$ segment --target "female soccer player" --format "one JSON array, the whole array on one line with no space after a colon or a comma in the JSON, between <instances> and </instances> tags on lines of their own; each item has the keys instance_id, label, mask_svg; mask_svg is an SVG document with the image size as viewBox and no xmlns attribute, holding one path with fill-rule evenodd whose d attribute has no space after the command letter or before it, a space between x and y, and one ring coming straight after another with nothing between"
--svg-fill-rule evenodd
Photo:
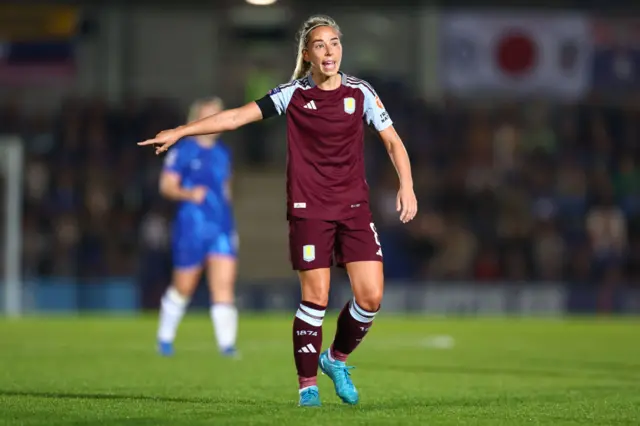
<instances>
[{"instance_id":1,"label":"female soccer player","mask_svg":"<svg viewBox=\"0 0 640 426\"><path fill-rule=\"evenodd\" d=\"M166 157L160 180L160 192L166 198L180 203L173 227L173 257L174 267L172 284L162 298L157 338L159 352L166 356L173 355L173 343L178 326L197 286L205 265L212 303L210 312L219 349L224 356L234 356L237 330L237 313L234 303L234 285L236 274L237 237L231 204L230 180L231 176L231 161L229 151L218 138L218 132L209 132L205 135L184 138L181 144L172 149ZM190 122L219 113L224 108L219 97L195 102L192 106L188 118Z\"/></svg>"},{"instance_id":2,"label":"female soccer player","mask_svg":"<svg viewBox=\"0 0 640 426\"><path fill-rule=\"evenodd\" d=\"M299 34L298 58L292 81L274 88L265 97L236 109L231 109L175 129L165 131L139 145L160 145L155 153L163 152L182 137L233 130L253 121L286 114L288 127L287 202L291 262L300 279L302 300L293 322L293 352L299 380L299 405L304 406L319 406L320 401L316 379L318 365L333 381L336 393L345 403L356 404L359 397L345 362L367 333L380 307L383 293L383 276L382 253L370 210L364 164L364 120L378 131L399 176L400 186L397 197L397 209L404 224L413 219L417 211L409 158L402 142L392 126L392 122L381 101L368 83L339 71L342 57L341 35L337 25L330 17L314 16L304 22ZM334 259L348 271L354 296L343 308L338 318L336 335L330 348L320 354L322 339L322 325L328 300L331 267Z\"/></svg>"}]
</instances>

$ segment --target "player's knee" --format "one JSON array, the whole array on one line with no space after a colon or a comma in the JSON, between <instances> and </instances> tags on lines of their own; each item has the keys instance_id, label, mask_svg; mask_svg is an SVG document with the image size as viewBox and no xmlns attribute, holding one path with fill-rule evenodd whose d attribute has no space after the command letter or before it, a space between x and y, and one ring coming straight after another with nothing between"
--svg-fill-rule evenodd
<instances>
[{"instance_id":1,"label":"player's knee","mask_svg":"<svg viewBox=\"0 0 640 426\"><path fill-rule=\"evenodd\" d=\"M215 279L209 278L209 286L211 297L211 301L214 303L233 303L234 299L234 280L230 279Z\"/></svg>"},{"instance_id":2,"label":"player's knee","mask_svg":"<svg viewBox=\"0 0 640 426\"><path fill-rule=\"evenodd\" d=\"M378 310L381 304L383 296L382 290L374 290L376 291L371 291L366 294L356 297L356 303L363 309L370 312L374 312Z\"/></svg>"},{"instance_id":3,"label":"player's knee","mask_svg":"<svg viewBox=\"0 0 640 426\"><path fill-rule=\"evenodd\" d=\"M190 297L191 293L191 287L188 283L177 281L172 284L172 287L178 294L179 295L183 297Z\"/></svg>"},{"instance_id":4,"label":"player's knee","mask_svg":"<svg viewBox=\"0 0 640 426\"><path fill-rule=\"evenodd\" d=\"M174 273L172 287L182 296L187 298L191 297L194 292L198 282L200 275L199 270L187 270L185 271L175 271Z\"/></svg>"},{"instance_id":5,"label":"player's knee","mask_svg":"<svg viewBox=\"0 0 640 426\"><path fill-rule=\"evenodd\" d=\"M326 306L329 302L329 285L320 280L304 280L302 283L302 300L309 302L317 304L315 305Z\"/></svg>"},{"instance_id":6,"label":"player's knee","mask_svg":"<svg viewBox=\"0 0 640 426\"><path fill-rule=\"evenodd\" d=\"M301 281L302 299L305 301L313 303L322 306L327 306L329 294L329 277L322 271L307 271L300 274Z\"/></svg>"},{"instance_id":7,"label":"player's knee","mask_svg":"<svg viewBox=\"0 0 640 426\"><path fill-rule=\"evenodd\" d=\"M325 292L320 289L314 289L303 292L302 299L307 302L311 302L320 306L328 306L328 292Z\"/></svg>"}]
</instances>

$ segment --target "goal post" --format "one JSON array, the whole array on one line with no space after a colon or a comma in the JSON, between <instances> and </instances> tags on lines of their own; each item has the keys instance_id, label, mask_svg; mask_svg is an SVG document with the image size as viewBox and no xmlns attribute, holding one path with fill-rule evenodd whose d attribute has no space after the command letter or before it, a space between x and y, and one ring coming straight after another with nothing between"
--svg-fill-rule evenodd
<instances>
[{"instance_id":1,"label":"goal post","mask_svg":"<svg viewBox=\"0 0 640 426\"><path fill-rule=\"evenodd\" d=\"M24 152L23 141L19 136L0 136L0 174L2 178L3 193L2 214L3 221L2 244L3 261L2 270L2 295L4 315L12 317L22 316L23 310L23 285L21 269L22 259L22 216Z\"/></svg>"}]
</instances>

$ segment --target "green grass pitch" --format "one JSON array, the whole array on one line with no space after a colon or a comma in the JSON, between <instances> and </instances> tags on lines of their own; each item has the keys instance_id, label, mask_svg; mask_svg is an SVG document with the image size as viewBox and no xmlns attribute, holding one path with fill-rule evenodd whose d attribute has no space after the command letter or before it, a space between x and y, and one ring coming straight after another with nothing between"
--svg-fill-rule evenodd
<instances>
[{"instance_id":1,"label":"green grass pitch","mask_svg":"<svg viewBox=\"0 0 640 426\"><path fill-rule=\"evenodd\" d=\"M242 316L239 347L244 357L237 362L219 357L214 346L210 322L204 314L189 314L181 327L176 344L176 356L167 360L155 355L155 315L132 318L83 317L71 318L30 318L16 321L0 320L0 425L280 425L509 425L640 425L640 321L636 319L583 319L561 320L525 319L446 319L380 316L369 335L351 358L354 381L361 393L361 403L353 408L340 403L328 378L318 377L323 407L309 410L297 407L297 385L291 349L291 319L287 316ZM325 346L330 342L335 326L335 317L325 320Z\"/></svg>"}]
</instances>

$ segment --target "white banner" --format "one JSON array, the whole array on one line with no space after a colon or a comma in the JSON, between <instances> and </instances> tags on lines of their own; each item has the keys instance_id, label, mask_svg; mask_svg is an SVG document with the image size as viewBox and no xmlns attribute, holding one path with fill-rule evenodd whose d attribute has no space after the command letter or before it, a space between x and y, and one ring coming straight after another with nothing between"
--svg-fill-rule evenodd
<instances>
[{"instance_id":1,"label":"white banner","mask_svg":"<svg viewBox=\"0 0 640 426\"><path fill-rule=\"evenodd\" d=\"M518 12L509 13L498 12L456 13L444 14L441 21L440 43L441 65L440 80L445 90L458 95L486 94L515 96L532 94L565 98L574 98L582 96L590 86L592 55L592 45L588 20L580 14L536 13Z\"/></svg>"}]
</instances>

